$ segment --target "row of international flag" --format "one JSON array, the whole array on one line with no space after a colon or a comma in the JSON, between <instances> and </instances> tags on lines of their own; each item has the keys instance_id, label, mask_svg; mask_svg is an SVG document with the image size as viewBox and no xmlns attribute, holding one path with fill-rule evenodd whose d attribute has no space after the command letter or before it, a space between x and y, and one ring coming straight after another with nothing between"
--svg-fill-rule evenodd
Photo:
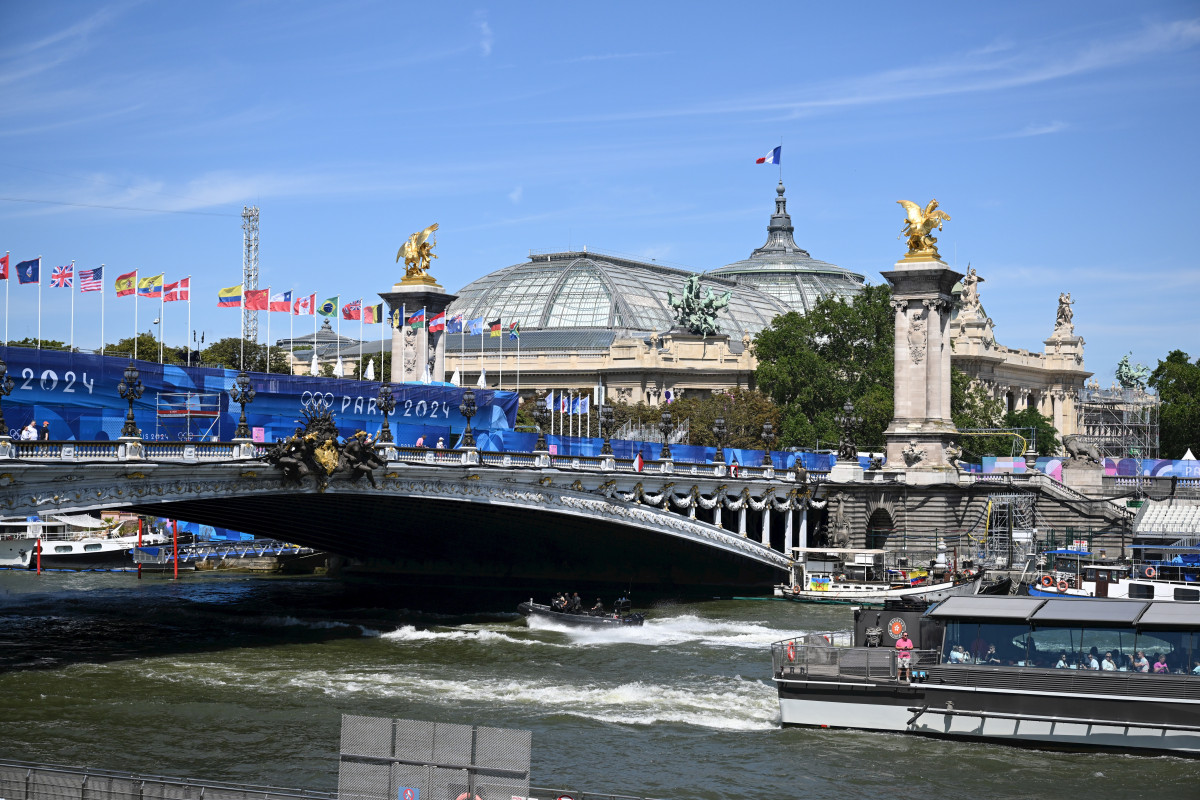
<instances>
[{"instance_id":1,"label":"row of international flag","mask_svg":"<svg viewBox=\"0 0 1200 800\"><path fill-rule=\"evenodd\" d=\"M341 319L372 324L388 323L391 328L401 327L401 313L406 314L403 324L416 328L425 328L431 333L440 331L482 336L486 331L490 337L502 337L504 329L499 318L486 323L482 317L465 321L463 313L447 317L446 311L427 316L425 307L411 313L396 311L388 320L382 304L364 305L362 298L341 305L340 295L327 298L318 304L316 294L293 296L293 290L271 293L270 289L244 289L242 284L218 290L218 307L239 308L254 311L280 312L303 316L318 315L333 318L339 317L339 307ZM514 321L507 326L509 339L520 339L520 322Z\"/></svg>"},{"instance_id":2,"label":"row of international flag","mask_svg":"<svg viewBox=\"0 0 1200 800\"><path fill-rule=\"evenodd\" d=\"M234 307L254 311L282 312L305 316L319 315L332 318L339 315L340 296L330 297L318 304L316 293L294 297L291 290L273 293L269 289L244 289L242 284L218 290L218 307ZM117 276L114 283L116 295L159 299L163 302L190 301L190 276L170 283L165 283L165 273L141 278L135 270ZM442 331L451 334L503 336L504 329L500 318L485 323L484 317L467 320L460 314L448 317L444 311L427 317L425 308L408 313L403 323L414 328L425 327L430 333ZM387 319L382 304L366 305L359 299L340 306L341 318L371 324L388 323L393 329L401 326L400 311L395 312L392 319ZM16 263L12 269L21 284L41 284L42 258L38 258ZM78 270L79 292L102 291L105 266ZM70 264L52 268L49 283L52 288L73 288L76 275L74 262ZM9 254L0 257L0 281L10 278ZM508 338L514 340L520 338L520 322L514 321L507 326Z\"/></svg>"}]
</instances>

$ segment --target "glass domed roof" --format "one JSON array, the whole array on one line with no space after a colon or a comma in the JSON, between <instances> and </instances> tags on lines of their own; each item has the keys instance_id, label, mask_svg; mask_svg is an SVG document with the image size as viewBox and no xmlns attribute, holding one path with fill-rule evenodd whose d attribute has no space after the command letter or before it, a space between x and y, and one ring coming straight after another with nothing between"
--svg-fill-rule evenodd
<instances>
[{"instance_id":1,"label":"glass domed roof","mask_svg":"<svg viewBox=\"0 0 1200 800\"><path fill-rule=\"evenodd\" d=\"M767 243L752 252L749 258L709 271L705 277L734 279L740 286L750 286L777 299L790 309L805 314L821 298L827 296L851 298L861 293L864 285L864 276L814 258L794 243L794 229L786 209L785 189L781 181L777 187L776 209L769 222Z\"/></svg>"},{"instance_id":2,"label":"glass domed roof","mask_svg":"<svg viewBox=\"0 0 1200 800\"><path fill-rule=\"evenodd\" d=\"M484 317L486 322L500 317L505 325L517 321L523 329L608 328L634 332L668 331L676 322L667 298L668 290L678 294L693 272L598 252L574 251L531 254L529 261L500 269L467 284L449 308L449 315L462 313L465 319ZM754 336L776 316L790 310L786 305L753 287L735 283L732 276L708 274L701 279L701 289L712 288L716 294L732 291L731 303L717 314L719 331L736 338L745 330Z\"/></svg>"}]
</instances>

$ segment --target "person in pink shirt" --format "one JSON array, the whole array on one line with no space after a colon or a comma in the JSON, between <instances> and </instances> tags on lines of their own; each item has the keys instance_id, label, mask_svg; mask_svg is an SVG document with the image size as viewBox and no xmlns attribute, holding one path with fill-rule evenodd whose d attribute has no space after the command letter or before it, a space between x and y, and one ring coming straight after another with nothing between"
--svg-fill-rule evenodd
<instances>
[{"instance_id":1,"label":"person in pink shirt","mask_svg":"<svg viewBox=\"0 0 1200 800\"><path fill-rule=\"evenodd\" d=\"M1165 656L1161 654L1156 654L1155 661L1152 668L1152 672L1156 674L1168 673L1169 669L1165 660Z\"/></svg>"},{"instance_id":2,"label":"person in pink shirt","mask_svg":"<svg viewBox=\"0 0 1200 800\"><path fill-rule=\"evenodd\" d=\"M897 652L897 665L898 679L912 681L911 660L911 652L915 645L904 630L895 645Z\"/></svg>"}]
</instances>

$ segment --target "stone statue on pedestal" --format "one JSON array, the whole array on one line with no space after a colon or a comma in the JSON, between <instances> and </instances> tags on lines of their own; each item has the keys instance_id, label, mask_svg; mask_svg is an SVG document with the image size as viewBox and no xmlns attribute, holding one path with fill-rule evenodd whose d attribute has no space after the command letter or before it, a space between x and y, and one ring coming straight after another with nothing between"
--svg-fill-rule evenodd
<instances>
[{"instance_id":1,"label":"stone statue on pedestal","mask_svg":"<svg viewBox=\"0 0 1200 800\"><path fill-rule=\"evenodd\" d=\"M1055 328L1055 333L1070 336L1074 334L1073 323L1073 311L1071 307L1074 304L1069 293L1060 293L1057 312Z\"/></svg>"},{"instance_id":2,"label":"stone statue on pedestal","mask_svg":"<svg viewBox=\"0 0 1200 800\"><path fill-rule=\"evenodd\" d=\"M968 270L961 282L963 290L960 296L961 310L963 315L977 315L981 310L981 305L979 297L977 284L985 281L968 263Z\"/></svg>"},{"instance_id":3,"label":"stone statue on pedestal","mask_svg":"<svg viewBox=\"0 0 1200 800\"><path fill-rule=\"evenodd\" d=\"M677 325L695 335L708 336L717 334L719 330L716 321L717 311L729 305L733 293L728 291L718 298L711 287L702 295L700 285L700 276L696 274L689 277L685 283L683 294L678 296L668 291L668 302L675 311Z\"/></svg>"}]
</instances>

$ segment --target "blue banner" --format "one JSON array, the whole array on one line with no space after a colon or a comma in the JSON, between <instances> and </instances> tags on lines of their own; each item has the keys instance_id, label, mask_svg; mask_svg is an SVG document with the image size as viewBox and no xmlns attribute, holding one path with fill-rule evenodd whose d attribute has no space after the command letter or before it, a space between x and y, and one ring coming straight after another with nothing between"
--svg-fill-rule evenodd
<instances>
[{"instance_id":1,"label":"blue banner","mask_svg":"<svg viewBox=\"0 0 1200 800\"><path fill-rule=\"evenodd\" d=\"M14 439L31 420L40 428L48 420L51 440L110 440L118 438L129 406L116 389L129 362L128 358L13 347L0 347L15 387L11 396L2 399L7 432ZM241 409L228 395L238 372L234 370L179 366L137 361L144 394L134 404L134 416L145 440L232 439ZM259 373L249 373L256 395L245 411L255 439L270 442L290 435L300 423L302 405L318 398L329 405L343 437L361 429L376 435L384 417L377 407L379 382ZM410 444L427 431L455 442L467 423L458 410L465 389L446 384L392 384L396 405L388 421L398 444ZM476 389L477 412L470 424L480 433L510 431L515 423L517 396L512 392Z\"/></svg>"}]
</instances>

